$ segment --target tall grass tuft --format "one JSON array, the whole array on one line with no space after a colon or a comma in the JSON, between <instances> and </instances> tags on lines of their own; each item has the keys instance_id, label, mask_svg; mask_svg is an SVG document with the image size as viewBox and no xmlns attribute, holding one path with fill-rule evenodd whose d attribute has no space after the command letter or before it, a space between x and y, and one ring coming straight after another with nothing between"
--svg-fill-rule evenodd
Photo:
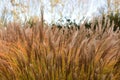
<instances>
[{"instance_id":1,"label":"tall grass tuft","mask_svg":"<svg viewBox=\"0 0 120 80\"><path fill-rule=\"evenodd\" d=\"M119 30L113 31L114 23L110 26L110 21L105 21L105 24L106 28L102 27L103 26L101 22L102 22L100 19L97 26L94 30L94 21L91 25L91 28L85 28L85 24L80 25L80 29L79 29L75 27L74 26L69 29L65 27L60 28L62 29L57 28L57 26L52 26L52 28L40 22L37 22L35 26L34 24L31 28L27 23L23 28L22 26L16 23L12 23L8 24L6 29L0 29L0 79L3 80L119 80L120 78L120 32Z\"/></svg>"}]
</instances>

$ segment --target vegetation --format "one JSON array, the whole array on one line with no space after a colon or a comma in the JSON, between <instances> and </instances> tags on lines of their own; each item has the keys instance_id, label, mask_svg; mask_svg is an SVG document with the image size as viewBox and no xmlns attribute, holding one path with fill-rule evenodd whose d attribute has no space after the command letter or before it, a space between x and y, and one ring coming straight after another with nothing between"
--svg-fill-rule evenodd
<instances>
[{"instance_id":1,"label":"vegetation","mask_svg":"<svg viewBox=\"0 0 120 80\"><path fill-rule=\"evenodd\" d=\"M16 22L7 22L4 15L5 11L1 14L3 14L1 21L0 28L0 80L119 80L120 78L120 18L118 8L116 8L117 13L111 12L106 15L104 15L100 18L95 18L90 22L89 23L85 22L84 23L79 25L69 19L65 20L68 22L64 25L54 24L50 27L49 25L44 23L43 10L43 8L41 8L41 20L40 22L38 16L32 17L27 21L23 23L24 25L21 24L21 19ZM17 7L22 6L17 3L13 2L16 0L11 0L12 6ZM55 0L52 5L54 6L60 0ZM18 18L17 11L15 15L14 13L15 20ZM20 13L21 14L22 10Z\"/></svg>"},{"instance_id":2,"label":"vegetation","mask_svg":"<svg viewBox=\"0 0 120 80\"><path fill-rule=\"evenodd\" d=\"M98 25L95 30L94 28L94 21L92 25L91 23L91 28L87 29L86 29L84 24L80 25L80 29L74 26L69 29L65 27L63 27L59 29L54 25L52 28L46 25L43 26L43 23L39 22L38 22L30 28L28 24L24 25L24 27L20 27L21 25L14 23L12 23L8 24L6 29L2 28L0 30L1 31L0 36L0 79L3 80L119 80L120 78L120 32L119 30L113 31L114 22L110 28L110 21L105 20L106 28L102 27L102 22L100 19Z\"/></svg>"}]
</instances>

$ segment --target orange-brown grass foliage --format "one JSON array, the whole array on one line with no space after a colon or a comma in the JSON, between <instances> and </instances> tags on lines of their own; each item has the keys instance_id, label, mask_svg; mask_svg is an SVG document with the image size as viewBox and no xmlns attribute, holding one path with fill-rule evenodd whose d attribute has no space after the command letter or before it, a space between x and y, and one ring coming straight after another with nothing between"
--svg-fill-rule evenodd
<instances>
[{"instance_id":1,"label":"orange-brown grass foliage","mask_svg":"<svg viewBox=\"0 0 120 80\"><path fill-rule=\"evenodd\" d=\"M104 28L102 24L100 19L99 23L96 29L94 29L94 21L90 28L88 29L85 28L84 24L80 25L80 29L75 28L77 27L72 27L69 29L65 27L63 27L60 29L55 26L50 27L47 25L42 26L44 25L42 24L44 23L38 22L30 28L27 24L23 27L20 25L16 23L12 23L8 24L6 29L2 28L0 30L0 80L119 80L120 78L120 32L119 30L113 31L114 22L110 28L110 24L109 21L105 21L106 27Z\"/></svg>"}]
</instances>

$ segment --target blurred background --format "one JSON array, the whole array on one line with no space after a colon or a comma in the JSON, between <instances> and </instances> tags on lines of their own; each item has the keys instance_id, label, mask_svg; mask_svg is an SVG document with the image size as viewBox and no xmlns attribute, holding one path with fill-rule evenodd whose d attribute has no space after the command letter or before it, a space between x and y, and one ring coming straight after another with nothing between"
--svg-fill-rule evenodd
<instances>
[{"instance_id":1,"label":"blurred background","mask_svg":"<svg viewBox=\"0 0 120 80\"><path fill-rule=\"evenodd\" d=\"M52 24L56 23L60 23L62 24L66 23L66 20L70 19L70 20L75 22L75 23L79 24L85 21L86 20L90 21L93 17L97 17L102 15L106 15L110 13L110 12L114 12L114 13L119 11L120 9L120 1L118 0L0 0L0 24L3 24L14 21L24 23L29 20L32 19L35 21L40 19L41 13L41 6L43 9L44 15L44 19L45 23Z\"/></svg>"}]
</instances>

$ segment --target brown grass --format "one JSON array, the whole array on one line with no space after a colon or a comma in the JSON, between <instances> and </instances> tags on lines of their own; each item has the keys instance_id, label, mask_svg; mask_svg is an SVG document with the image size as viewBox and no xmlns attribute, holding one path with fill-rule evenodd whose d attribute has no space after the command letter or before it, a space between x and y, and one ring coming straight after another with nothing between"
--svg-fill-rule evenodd
<instances>
[{"instance_id":1,"label":"brown grass","mask_svg":"<svg viewBox=\"0 0 120 80\"><path fill-rule=\"evenodd\" d=\"M0 29L0 79L3 80L119 80L120 78L120 32L119 30L113 31L113 26L109 27L109 22L106 22L106 23L108 27L104 30L100 22L98 27L94 30L93 28L94 24L92 24L92 28L88 29L85 28L84 24L78 29L74 27L70 29L65 28L59 29L55 26L52 27L52 28L46 25L42 26L44 24L40 22L39 22L31 28L30 29L29 25L25 25L24 27L20 27L21 25L14 23L12 23L8 24L7 29Z\"/></svg>"}]
</instances>

